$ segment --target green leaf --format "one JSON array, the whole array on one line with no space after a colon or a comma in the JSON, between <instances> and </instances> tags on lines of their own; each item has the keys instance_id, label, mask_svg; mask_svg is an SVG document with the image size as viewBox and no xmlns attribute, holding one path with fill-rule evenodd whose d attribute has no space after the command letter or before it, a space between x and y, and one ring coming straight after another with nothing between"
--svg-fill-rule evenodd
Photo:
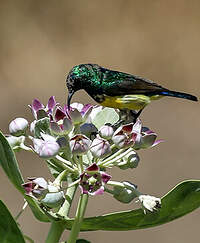
<instances>
[{"instance_id":1,"label":"green leaf","mask_svg":"<svg viewBox=\"0 0 200 243\"><path fill-rule=\"evenodd\" d=\"M24 193L24 191L21 185L22 183L23 185L24 181L20 171L19 168L15 155L7 140L1 132L0 133L0 164L2 167L4 171L10 180L18 190L22 193Z\"/></svg>"},{"instance_id":2,"label":"green leaf","mask_svg":"<svg viewBox=\"0 0 200 243\"><path fill-rule=\"evenodd\" d=\"M114 124L119 120L119 116L116 111L112 108L109 108L107 107L105 108L96 115L92 122L98 129L102 126L107 123Z\"/></svg>"},{"instance_id":3,"label":"green leaf","mask_svg":"<svg viewBox=\"0 0 200 243\"><path fill-rule=\"evenodd\" d=\"M25 243L25 241L21 232L17 224L7 208L0 199L0 242L3 243Z\"/></svg>"},{"instance_id":4,"label":"green leaf","mask_svg":"<svg viewBox=\"0 0 200 243\"><path fill-rule=\"evenodd\" d=\"M189 180L183 182L179 184L169 192L162 198L162 208L157 211L152 213L148 213L145 215L142 209L133 210L113 213L101 216L85 218L81 226L81 231L91 231L100 230L117 231L121 231L141 229L152 227L166 223L176 219L189 213L196 209L200 206L200 180ZM71 229L72 223L73 225L73 220L67 220L67 229Z\"/></svg>"},{"instance_id":5,"label":"green leaf","mask_svg":"<svg viewBox=\"0 0 200 243\"><path fill-rule=\"evenodd\" d=\"M49 218L47 216L41 209L38 204L34 199L29 196L25 196L27 195L24 196L35 217L40 221L45 222L50 222Z\"/></svg>"},{"instance_id":6,"label":"green leaf","mask_svg":"<svg viewBox=\"0 0 200 243\"><path fill-rule=\"evenodd\" d=\"M2 167L5 173L8 177L9 179L17 189L20 193L22 193L32 210L36 218L41 221L48 222L49 220L48 218L43 212L33 198L30 197L25 195L25 192L22 186L20 185L24 183L24 181L20 171L15 155L7 140L1 132L0 133L0 164Z\"/></svg>"}]
</instances>

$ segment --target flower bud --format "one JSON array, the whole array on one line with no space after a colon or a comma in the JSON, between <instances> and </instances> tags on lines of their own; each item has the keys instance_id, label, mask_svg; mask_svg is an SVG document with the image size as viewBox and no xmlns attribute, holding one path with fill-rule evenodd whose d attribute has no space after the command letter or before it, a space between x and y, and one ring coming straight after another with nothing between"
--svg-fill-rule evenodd
<instances>
[{"instance_id":1,"label":"flower bud","mask_svg":"<svg viewBox=\"0 0 200 243\"><path fill-rule=\"evenodd\" d=\"M122 162L118 163L118 166L119 168L124 170L130 168L136 168L138 166L140 159L138 155L135 151L131 151L129 154L124 157Z\"/></svg>"},{"instance_id":2,"label":"flower bud","mask_svg":"<svg viewBox=\"0 0 200 243\"><path fill-rule=\"evenodd\" d=\"M50 158L54 156L59 152L60 148L59 144L57 143L55 138L49 135L40 133L42 134L41 135L44 140L40 139L35 139L34 137L33 142L34 147L36 154L37 152L39 156L43 158Z\"/></svg>"},{"instance_id":3,"label":"flower bud","mask_svg":"<svg viewBox=\"0 0 200 243\"><path fill-rule=\"evenodd\" d=\"M98 130L97 129L92 123L84 123L84 124L80 126L80 132L86 136L90 138L91 138L93 134L96 134Z\"/></svg>"},{"instance_id":4,"label":"flower bud","mask_svg":"<svg viewBox=\"0 0 200 243\"><path fill-rule=\"evenodd\" d=\"M123 183L125 187L115 186L114 186L113 190L114 188L114 195L113 195L115 199L123 203L129 203L135 198L138 196L136 191L134 190L138 187L133 184L129 182L123 182Z\"/></svg>"},{"instance_id":5,"label":"flower bud","mask_svg":"<svg viewBox=\"0 0 200 243\"><path fill-rule=\"evenodd\" d=\"M46 195L41 201L44 205L50 208L56 208L62 205L65 200L64 195L65 194L61 191L59 192L55 192L47 193Z\"/></svg>"},{"instance_id":6,"label":"flower bud","mask_svg":"<svg viewBox=\"0 0 200 243\"><path fill-rule=\"evenodd\" d=\"M26 119L22 118L18 118L14 119L14 120L10 122L9 126L9 130L12 135L19 136L24 135L25 132L28 126L28 121Z\"/></svg>"},{"instance_id":7,"label":"flower bud","mask_svg":"<svg viewBox=\"0 0 200 243\"><path fill-rule=\"evenodd\" d=\"M93 156L99 158L105 157L106 156L111 153L111 150L110 145L108 141L100 137L98 137L94 139L91 145L90 150Z\"/></svg>"},{"instance_id":8,"label":"flower bud","mask_svg":"<svg viewBox=\"0 0 200 243\"><path fill-rule=\"evenodd\" d=\"M66 137L61 137L57 138L56 142L59 144L60 148L66 148L68 145L68 139L67 141Z\"/></svg>"},{"instance_id":9,"label":"flower bud","mask_svg":"<svg viewBox=\"0 0 200 243\"><path fill-rule=\"evenodd\" d=\"M70 139L70 146L72 153L77 154L81 154L86 153L89 149L91 142L92 141L85 136L81 134L78 134L76 135Z\"/></svg>"},{"instance_id":10,"label":"flower bud","mask_svg":"<svg viewBox=\"0 0 200 243\"><path fill-rule=\"evenodd\" d=\"M99 130L99 132L100 136L106 139L110 139L113 135L114 131L112 127L107 125L102 126Z\"/></svg>"}]
</instances>

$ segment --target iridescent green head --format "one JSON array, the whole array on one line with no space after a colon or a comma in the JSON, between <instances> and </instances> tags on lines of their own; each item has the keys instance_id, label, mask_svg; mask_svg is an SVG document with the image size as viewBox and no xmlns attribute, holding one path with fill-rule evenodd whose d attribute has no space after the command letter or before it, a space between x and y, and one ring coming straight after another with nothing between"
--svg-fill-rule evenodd
<instances>
[{"instance_id":1,"label":"iridescent green head","mask_svg":"<svg viewBox=\"0 0 200 243\"><path fill-rule=\"evenodd\" d=\"M81 89L83 89L90 93L90 89L92 89L92 82L98 78L98 75L100 67L96 64L80 64L80 65L73 67L71 71L69 73L67 77L66 82L68 90L68 99L67 103L69 107L70 103L72 97L75 92Z\"/></svg>"}]
</instances>

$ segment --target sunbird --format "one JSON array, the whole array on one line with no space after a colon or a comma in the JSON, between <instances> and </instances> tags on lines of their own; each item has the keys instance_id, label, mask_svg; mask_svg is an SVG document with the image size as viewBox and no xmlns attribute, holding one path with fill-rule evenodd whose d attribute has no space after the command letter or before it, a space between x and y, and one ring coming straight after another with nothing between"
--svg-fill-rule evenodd
<instances>
[{"instance_id":1,"label":"sunbird","mask_svg":"<svg viewBox=\"0 0 200 243\"><path fill-rule=\"evenodd\" d=\"M96 64L79 64L81 65L74 66L69 73L66 80L68 91L68 98L67 103L69 108L70 102L72 97L75 92L82 89L86 91L96 102L103 106L115 108L122 110L126 109L130 110L139 111L135 114L135 119L139 116L144 107L148 105L152 100L157 100L165 96L169 96L173 97L182 98L194 101L198 101L197 97L190 94L170 90L161 86L150 80L134 75L122 72L107 69Z\"/></svg>"}]
</instances>

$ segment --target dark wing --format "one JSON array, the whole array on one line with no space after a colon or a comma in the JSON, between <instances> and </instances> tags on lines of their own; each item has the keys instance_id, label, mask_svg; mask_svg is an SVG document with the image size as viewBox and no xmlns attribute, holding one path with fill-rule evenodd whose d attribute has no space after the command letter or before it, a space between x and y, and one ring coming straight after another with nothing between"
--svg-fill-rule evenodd
<instances>
[{"instance_id":1,"label":"dark wing","mask_svg":"<svg viewBox=\"0 0 200 243\"><path fill-rule=\"evenodd\" d=\"M133 94L142 94L151 95L158 94L163 91L167 91L169 89L166 89L150 80L137 76L121 72L111 70L103 68L101 68L102 78L102 83L103 93L110 96L122 95Z\"/></svg>"}]
</instances>

